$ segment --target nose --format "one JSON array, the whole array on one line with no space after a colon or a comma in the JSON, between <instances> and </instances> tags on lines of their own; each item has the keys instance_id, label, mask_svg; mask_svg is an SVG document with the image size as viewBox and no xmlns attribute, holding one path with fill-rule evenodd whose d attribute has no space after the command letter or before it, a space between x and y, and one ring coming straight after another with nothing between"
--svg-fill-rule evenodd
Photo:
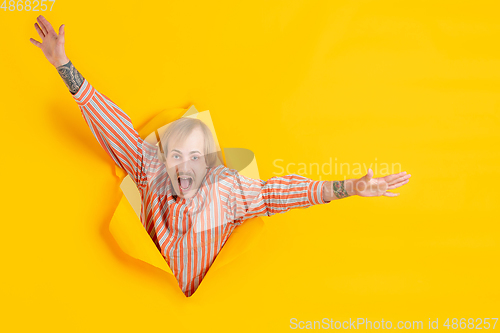
<instances>
[{"instance_id":1,"label":"nose","mask_svg":"<svg viewBox=\"0 0 500 333\"><path fill-rule=\"evenodd\" d=\"M180 162L180 163L176 165L176 167L178 174L189 174L190 172L190 163L189 159L185 159Z\"/></svg>"}]
</instances>

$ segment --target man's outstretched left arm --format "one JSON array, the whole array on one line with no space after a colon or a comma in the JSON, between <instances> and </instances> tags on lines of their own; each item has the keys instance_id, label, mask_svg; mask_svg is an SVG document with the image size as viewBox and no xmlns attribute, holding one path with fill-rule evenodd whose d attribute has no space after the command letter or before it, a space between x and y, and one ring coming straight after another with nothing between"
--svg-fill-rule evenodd
<instances>
[{"instance_id":1,"label":"man's outstretched left arm","mask_svg":"<svg viewBox=\"0 0 500 333\"><path fill-rule=\"evenodd\" d=\"M351 190L352 188L350 180L342 181L317 181L299 175L293 174L280 177L273 177L266 181L245 177L233 170L232 175L227 178L228 182L223 182L229 184L227 200L227 210L230 219L236 221L236 223L258 216L269 216L280 213L283 213L295 208L306 208L315 205L322 204L326 204L333 200L347 197L355 195Z\"/></svg>"},{"instance_id":2,"label":"man's outstretched left arm","mask_svg":"<svg viewBox=\"0 0 500 333\"><path fill-rule=\"evenodd\" d=\"M266 181L244 177L234 170L227 179L231 182L223 182L229 184L227 202L227 210L229 217L237 223L258 216L269 216L279 213L283 213L295 208L305 208L315 205L328 203L332 201L357 195L362 197L379 196L396 196L400 193L393 193L388 191L406 184L411 176L404 172L379 178L373 178L373 172L370 168L364 177L357 179L349 179L338 181L316 181L299 175L293 174L281 177L273 177Z\"/></svg>"}]
</instances>

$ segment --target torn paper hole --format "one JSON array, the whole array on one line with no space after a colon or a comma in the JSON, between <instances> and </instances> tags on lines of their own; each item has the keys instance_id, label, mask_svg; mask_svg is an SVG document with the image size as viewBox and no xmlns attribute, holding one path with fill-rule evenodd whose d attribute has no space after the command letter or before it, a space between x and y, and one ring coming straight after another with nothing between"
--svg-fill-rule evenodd
<instances>
[{"instance_id":1,"label":"torn paper hole","mask_svg":"<svg viewBox=\"0 0 500 333\"><path fill-rule=\"evenodd\" d=\"M131 178L121 169L116 167L117 174L122 180L120 187L124 195L121 199L110 223L110 231L122 249L129 255L173 274L169 266L167 258L162 253L160 241L157 236L162 231L161 226L145 225L141 221L147 220L145 216L141 217L141 192ZM209 111L199 112L192 106L182 115L185 110L177 109L162 112L142 128L139 133L149 147L160 148L162 129L166 126L159 126L176 120L182 117L186 117L202 120L212 131L216 145L215 155L221 167L237 170L239 174L254 179L260 179L254 154L247 149L233 148L225 148L221 151L210 116ZM208 269L214 270L232 261L240 254L247 250L254 244L262 230L264 224L261 218L257 217L248 220L232 229L230 236L216 255L216 260L206 268L203 275L207 273ZM213 229L204 225L194 223L193 228L195 235L200 235ZM149 187L155 184L155 173L150 171L146 180ZM156 170L150 159L150 164L146 166L147 171ZM172 257L178 259L188 252L178 252ZM207 208L198 209L198 215L203 215ZM204 185L218 186L217 182ZM216 225L215 229L223 227L225 225ZM146 133L150 133L147 137L143 136ZM211 244L206 241L203 245Z\"/></svg>"}]
</instances>

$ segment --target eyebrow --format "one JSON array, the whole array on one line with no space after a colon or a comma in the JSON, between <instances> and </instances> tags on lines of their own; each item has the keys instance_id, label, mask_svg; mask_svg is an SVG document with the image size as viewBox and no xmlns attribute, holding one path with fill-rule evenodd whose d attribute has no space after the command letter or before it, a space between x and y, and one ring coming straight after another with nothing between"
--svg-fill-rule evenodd
<instances>
[{"instance_id":1,"label":"eyebrow","mask_svg":"<svg viewBox=\"0 0 500 333\"><path fill-rule=\"evenodd\" d=\"M182 152L176 149L174 149L170 152L174 152L175 151L181 154L182 154ZM198 151L191 151L190 154L197 153L202 154Z\"/></svg>"}]
</instances>

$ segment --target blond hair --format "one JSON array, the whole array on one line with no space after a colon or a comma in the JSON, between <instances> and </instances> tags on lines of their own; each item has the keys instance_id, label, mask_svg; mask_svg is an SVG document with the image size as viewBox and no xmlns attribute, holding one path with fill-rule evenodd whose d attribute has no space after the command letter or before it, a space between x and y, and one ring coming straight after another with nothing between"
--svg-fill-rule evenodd
<instances>
[{"instance_id":1,"label":"blond hair","mask_svg":"<svg viewBox=\"0 0 500 333\"><path fill-rule=\"evenodd\" d=\"M207 166L212 167L217 164L216 145L212 133L206 124L202 120L191 118L185 117L187 118L181 118L169 124L162 136L158 145L158 157L162 162L166 162L165 152L168 153L168 148L170 141L174 138L183 142L194 129L200 128L203 134L204 142L204 155Z\"/></svg>"}]
</instances>

